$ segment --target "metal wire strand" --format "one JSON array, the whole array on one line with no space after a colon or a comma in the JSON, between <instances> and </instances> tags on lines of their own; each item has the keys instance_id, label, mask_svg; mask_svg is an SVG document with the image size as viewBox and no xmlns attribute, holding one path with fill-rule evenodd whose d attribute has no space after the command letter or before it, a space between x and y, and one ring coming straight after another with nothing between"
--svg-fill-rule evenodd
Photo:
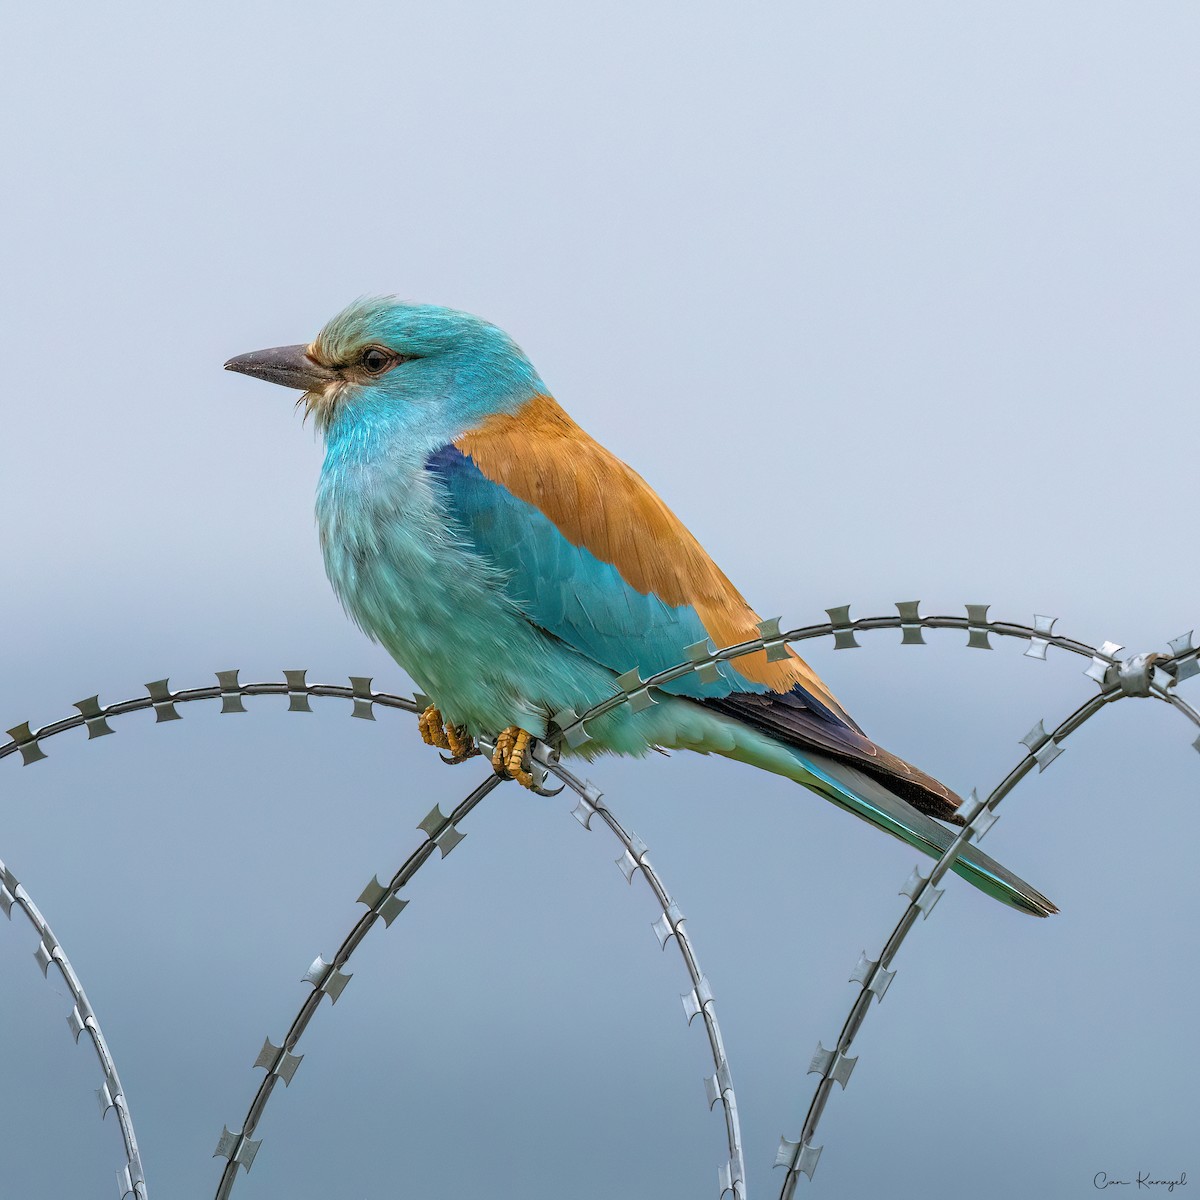
<instances>
[{"instance_id":1,"label":"metal wire strand","mask_svg":"<svg viewBox=\"0 0 1200 1200\"><path fill-rule=\"evenodd\" d=\"M0 908L11 921L13 908L23 913L39 937L39 944L34 956L44 976L52 963L60 972L74 1004L66 1022L77 1044L85 1032L98 1058L104 1080L96 1094L102 1120L111 1108L116 1114L124 1148L125 1164L117 1173L122 1197L133 1195L136 1200L148 1200L148 1193L132 1117L113 1057L93 1007L61 943L26 889L7 865L0 860Z\"/></svg>"},{"instance_id":2,"label":"metal wire strand","mask_svg":"<svg viewBox=\"0 0 1200 1200\"><path fill-rule=\"evenodd\" d=\"M782 632L778 617L759 623L759 638L719 649L706 642L686 648L687 660L643 678L636 666L618 677L615 693L577 715L570 708L554 716L552 736L533 751L538 769L555 775L580 798L574 814L587 829L597 814L623 847L618 865L629 882L640 871L663 909L652 927L662 946L675 939L693 988L681 998L688 1021L702 1017L716 1071L705 1083L711 1108L719 1099L724 1109L728 1159L718 1174L722 1194L745 1200L746 1182L736 1099L710 987L700 968L680 911L647 857L646 845L618 821L598 790L563 766L558 755L588 741L587 723L626 703L638 708L655 703L654 690L694 672L710 680L720 664L763 651L769 660L785 658L789 644L831 635L836 650L858 647L857 633L900 628L903 644L924 644L924 629L965 630L970 648L991 649L990 635L1028 641L1025 656L1044 661L1051 646L1090 660L1086 673L1101 689L1048 733L1041 721L1022 739L1028 753L981 802L972 794L966 824L926 877L916 867L900 892L910 900L875 961L863 954L851 978L862 985L832 1050L819 1043L809 1071L820 1075L798 1141L783 1139L775 1165L787 1167L780 1200L791 1200L801 1173L811 1177L821 1150L811 1142L835 1081L845 1087L856 1060L846 1055L874 997L882 998L895 973L889 966L919 916L928 916L943 892L937 886L967 843L979 839L996 819L995 808L1034 767L1043 771L1061 752L1061 742L1110 702L1132 696L1150 696L1170 704L1199 728L1200 714L1173 692L1176 684L1200 672L1200 656L1191 631L1169 642L1169 650L1119 658L1120 645L1107 641L1099 648L1054 632L1056 619L1036 614L1032 625L990 620L987 605L966 605L967 616L921 616L918 601L897 602L897 613L852 620L849 605L826 610L829 621ZM444 858L464 836L456 826L501 780L493 774L445 817L436 806L420 825L427 837L385 886L374 877L358 899L368 907L328 963L319 955L304 978L313 988L278 1047L267 1039L255 1065L267 1070L237 1133L224 1129L215 1154L227 1159L217 1191L218 1200L228 1196L241 1166L248 1171L261 1143L252 1137L278 1078L289 1084L303 1057L293 1050L325 995L334 1003L352 976L343 969L368 931L381 917L388 926L408 902L398 894L438 848ZM311 696L350 699L354 718L375 720L374 707L417 713L424 707L416 700L374 691L370 678L350 676L349 685L309 684L304 671L284 671L284 682L239 684L237 670L217 672L217 685L173 691L165 678L146 685L147 695L103 706L96 695L76 703L77 714L33 730L27 721L10 729L0 759L18 754L25 766L47 758L42 743L68 730L85 727L90 739L114 733L109 719L152 708L158 723L179 719L178 704L220 699L223 713L245 712L244 696L288 695L290 711L311 711ZM147 1196L132 1122L112 1059L78 978L26 891L0 863L0 901L6 912L18 905L40 933L39 964L57 963L76 1002L69 1023L76 1037L87 1029L105 1074L100 1107L117 1109L126 1150L126 1165L120 1176L124 1195Z\"/></svg>"}]
</instances>

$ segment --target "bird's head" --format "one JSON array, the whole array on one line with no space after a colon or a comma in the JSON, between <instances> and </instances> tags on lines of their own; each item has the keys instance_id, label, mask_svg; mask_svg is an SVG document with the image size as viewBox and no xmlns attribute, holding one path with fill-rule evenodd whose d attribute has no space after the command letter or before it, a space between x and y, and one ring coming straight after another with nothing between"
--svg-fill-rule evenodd
<instances>
[{"instance_id":1,"label":"bird's head","mask_svg":"<svg viewBox=\"0 0 1200 1200\"><path fill-rule=\"evenodd\" d=\"M531 363L508 335L494 325L472 315L445 308L404 303L391 297L358 300L324 326L313 342L244 354L225 363L226 369L304 391L300 401L327 438L362 423L383 424L435 445L447 442L494 413L511 412L545 389Z\"/></svg>"}]
</instances>

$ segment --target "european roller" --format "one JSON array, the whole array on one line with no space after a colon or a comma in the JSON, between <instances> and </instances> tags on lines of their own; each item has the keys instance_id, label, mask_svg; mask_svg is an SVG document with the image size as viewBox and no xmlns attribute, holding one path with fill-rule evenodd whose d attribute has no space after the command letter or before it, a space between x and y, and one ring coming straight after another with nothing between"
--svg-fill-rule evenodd
<instances>
[{"instance_id":1,"label":"european roller","mask_svg":"<svg viewBox=\"0 0 1200 1200\"><path fill-rule=\"evenodd\" d=\"M493 768L530 786L529 741L553 736L553 715L585 709L621 691L616 678L636 665L644 677L685 660L685 648L708 639L720 647L755 639L759 617L698 541L642 478L578 426L550 394L528 358L505 332L480 318L444 308L371 298L356 302L327 324L313 342L252 353L228 361L226 368L304 392L300 402L324 438L325 453L315 511L326 572L344 608L366 634L383 645L433 702L420 720L422 737L460 760L476 752L476 737L494 741ZM813 669L793 651L777 662L760 652L720 665L711 682L691 673L654 691L655 703L638 711L624 703L589 724L580 753L644 754L655 747L719 754L789 778L930 856L938 856L954 836L940 821L961 825L958 795L868 738ZM983 892L1040 917L1056 911L1051 901L970 845L953 868Z\"/></svg>"}]
</instances>

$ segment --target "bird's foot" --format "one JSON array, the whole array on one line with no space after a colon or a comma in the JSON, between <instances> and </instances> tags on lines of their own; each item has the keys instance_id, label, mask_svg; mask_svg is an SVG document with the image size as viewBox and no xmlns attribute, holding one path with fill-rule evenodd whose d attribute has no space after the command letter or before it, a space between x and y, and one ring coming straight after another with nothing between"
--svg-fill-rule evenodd
<instances>
[{"instance_id":1,"label":"bird's foot","mask_svg":"<svg viewBox=\"0 0 1200 1200\"><path fill-rule=\"evenodd\" d=\"M509 726L497 735L492 758L493 770L502 777L514 779L524 787L536 791L533 774L528 768L532 736L526 731L516 726Z\"/></svg>"},{"instance_id":2,"label":"bird's foot","mask_svg":"<svg viewBox=\"0 0 1200 1200\"><path fill-rule=\"evenodd\" d=\"M419 717L419 728L423 741L427 744L450 751L450 757L443 756L443 761L452 764L460 763L480 753L464 726L446 725L439 710L431 704Z\"/></svg>"}]
</instances>

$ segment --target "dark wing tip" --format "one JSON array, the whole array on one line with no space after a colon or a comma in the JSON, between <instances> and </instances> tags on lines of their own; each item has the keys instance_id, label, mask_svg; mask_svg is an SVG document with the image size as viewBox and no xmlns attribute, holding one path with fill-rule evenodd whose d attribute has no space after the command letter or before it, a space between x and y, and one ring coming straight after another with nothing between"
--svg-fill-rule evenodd
<instances>
[{"instance_id":1,"label":"dark wing tip","mask_svg":"<svg viewBox=\"0 0 1200 1200\"><path fill-rule=\"evenodd\" d=\"M957 826L965 824L956 811L961 803L959 796L937 780L873 742L864 734L827 715L827 711L798 687L786 693L734 693L726 697L706 699L700 703L743 721L789 745L802 749L816 750L860 769L919 811L935 819Z\"/></svg>"}]
</instances>

